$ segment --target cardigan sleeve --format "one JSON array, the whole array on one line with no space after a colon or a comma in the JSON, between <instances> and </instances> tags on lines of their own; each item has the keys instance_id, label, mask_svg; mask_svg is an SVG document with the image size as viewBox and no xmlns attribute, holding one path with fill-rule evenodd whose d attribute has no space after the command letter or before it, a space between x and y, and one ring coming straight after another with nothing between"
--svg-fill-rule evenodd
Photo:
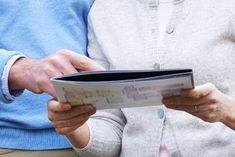
<instances>
[{"instance_id":1,"label":"cardigan sleeve","mask_svg":"<svg viewBox=\"0 0 235 157\"><path fill-rule=\"evenodd\" d=\"M81 156L88 157L117 157L120 155L121 149L121 145L123 130L126 123L126 120L121 110L122 109L113 109L111 110L105 110L97 111L97 113L88 120L88 124L90 132L90 138L89 145L83 149L75 149L77 153Z\"/></svg>"}]
</instances>

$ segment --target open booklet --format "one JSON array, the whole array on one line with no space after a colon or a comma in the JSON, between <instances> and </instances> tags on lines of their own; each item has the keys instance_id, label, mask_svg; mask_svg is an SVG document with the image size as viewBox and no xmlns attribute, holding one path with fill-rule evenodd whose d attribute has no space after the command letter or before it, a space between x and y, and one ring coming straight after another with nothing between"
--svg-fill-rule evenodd
<instances>
[{"instance_id":1,"label":"open booklet","mask_svg":"<svg viewBox=\"0 0 235 157\"><path fill-rule=\"evenodd\" d=\"M182 89L190 89L194 88L193 73L191 69L178 69L174 70L144 70L146 71L141 70L129 71L130 70L112 71L84 72L55 78L51 79L55 89L59 102L67 102L73 105L94 104L97 109L107 109L120 108L137 107L148 106L161 105L162 96L163 97L178 95Z\"/></svg>"}]
</instances>

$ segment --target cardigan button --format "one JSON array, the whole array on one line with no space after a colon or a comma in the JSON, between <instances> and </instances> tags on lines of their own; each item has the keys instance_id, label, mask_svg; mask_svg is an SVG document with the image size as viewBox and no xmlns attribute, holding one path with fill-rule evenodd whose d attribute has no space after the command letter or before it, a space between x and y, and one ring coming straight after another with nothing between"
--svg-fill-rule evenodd
<instances>
[{"instance_id":1,"label":"cardigan button","mask_svg":"<svg viewBox=\"0 0 235 157\"><path fill-rule=\"evenodd\" d=\"M162 109L158 109L157 111L158 117L159 119L163 119L165 115L165 111Z\"/></svg>"},{"instance_id":2,"label":"cardigan button","mask_svg":"<svg viewBox=\"0 0 235 157\"><path fill-rule=\"evenodd\" d=\"M175 31L175 28L173 26L169 26L166 30L166 33L171 34Z\"/></svg>"}]
</instances>

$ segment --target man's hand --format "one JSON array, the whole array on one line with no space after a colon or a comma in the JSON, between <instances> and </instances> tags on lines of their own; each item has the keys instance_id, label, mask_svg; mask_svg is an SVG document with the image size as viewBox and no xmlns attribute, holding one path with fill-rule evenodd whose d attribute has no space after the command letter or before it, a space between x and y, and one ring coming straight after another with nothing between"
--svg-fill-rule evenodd
<instances>
[{"instance_id":1,"label":"man's hand","mask_svg":"<svg viewBox=\"0 0 235 157\"><path fill-rule=\"evenodd\" d=\"M218 122L218 121L222 122L231 128L235 130L235 98L233 98L220 92L213 84L209 83L203 85L195 87L194 89L190 90L186 90L182 91L180 96L176 96L165 98L163 100L163 104L170 108L187 112L202 119L203 120L209 122Z\"/></svg>"},{"instance_id":2,"label":"man's hand","mask_svg":"<svg viewBox=\"0 0 235 157\"><path fill-rule=\"evenodd\" d=\"M26 58L21 58L15 62L10 71L9 76L9 86L10 90L27 89L37 94L45 92L54 97L56 97L54 89L50 80L50 78L67 74L75 73L81 71L101 71L105 69L90 59L77 53L67 50L62 50L57 53L51 56L38 60L33 60Z\"/></svg>"}]
</instances>

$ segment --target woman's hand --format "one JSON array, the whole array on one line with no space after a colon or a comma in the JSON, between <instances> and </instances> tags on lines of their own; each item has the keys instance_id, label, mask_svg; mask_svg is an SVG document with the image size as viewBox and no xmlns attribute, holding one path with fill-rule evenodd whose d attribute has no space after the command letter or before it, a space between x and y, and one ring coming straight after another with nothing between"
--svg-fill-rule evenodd
<instances>
[{"instance_id":1,"label":"woman's hand","mask_svg":"<svg viewBox=\"0 0 235 157\"><path fill-rule=\"evenodd\" d=\"M184 90L182 91L180 96L175 96L164 98L162 102L168 107L173 109L180 110L187 112L202 119L203 120L209 122L218 122L218 121L222 122L226 125L235 130L235 98L230 97L224 94L217 89L214 85L210 83L206 83L206 84L198 86L191 90Z\"/></svg>"},{"instance_id":2,"label":"woman's hand","mask_svg":"<svg viewBox=\"0 0 235 157\"><path fill-rule=\"evenodd\" d=\"M78 148L82 148L86 146L89 141L89 130L87 125L86 122L92 114L93 115L96 111L96 109L93 105L89 105L77 106L72 107L68 104L59 103L58 101L52 100L48 102L48 117L56 131L60 134L66 135L74 146Z\"/></svg>"}]
</instances>

